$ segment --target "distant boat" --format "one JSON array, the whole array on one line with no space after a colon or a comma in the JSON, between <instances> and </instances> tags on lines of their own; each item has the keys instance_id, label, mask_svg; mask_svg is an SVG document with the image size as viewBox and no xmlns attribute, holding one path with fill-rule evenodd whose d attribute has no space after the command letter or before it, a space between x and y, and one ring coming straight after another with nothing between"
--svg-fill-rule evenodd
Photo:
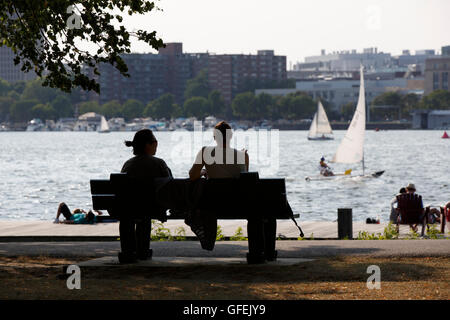
<instances>
[{"instance_id":1,"label":"distant boat","mask_svg":"<svg viewBox=\"0 0 450 320\"><path fill-rule=\"evenodd\" d=\"M109 133L110 131L109 126L104 116L101 117L101 121L100 130L97 132L102 133Z\"/></svg>"},{"instance_id":2,"label":"distant boat","mask_svg":"<svg viewBox=\"0 0 450 320\"><path fill-rule=\"evenodd\" d=\"M344 178L365 177L372 177L376 178L382 175L385 171L380 171L367 175L365 174L364 159L364 140L366 125L366 115L365 92L363 69L361 65L360 76L360 87L358 103L351 122L344 137L331 161L333 163L346 163L348 164L362 162L363 174L353 176L349 174L335 174L335 176L306 177L306 181L317 180L331 179L338 175Z\"/></svg>"},{"instance_id":3,"label":"distant boat","mask_svg":"<svg viewBox=\"0 0 450 320\"><path fill-rule=\"evenodd\" d=\"M444 131L444 133L442 137L444 139L449 139L450 138L446 131Z\"/></svg>"},{"instance_id":4,"label":"distant boat","mask_svg":"<svg viewBox=\"0 0 450 320\"><path fill-rule=\"evenodd\" d=\"M314 116L312 121L308 135L308 140L332 140L335 139L331 136L325 136L328 135L333 134L329 121L324 108L319 100L317 111Z\"/></svg>"}]
</instances>

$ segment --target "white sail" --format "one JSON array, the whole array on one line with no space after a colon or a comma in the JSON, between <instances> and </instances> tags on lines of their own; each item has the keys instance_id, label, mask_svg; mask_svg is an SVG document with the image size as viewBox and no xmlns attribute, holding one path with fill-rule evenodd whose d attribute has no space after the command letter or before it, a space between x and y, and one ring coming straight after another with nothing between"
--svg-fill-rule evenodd
<instances>
[{"instance_id":1,"label":"white sail","mask_svg":"<svg viewBox=\"0 0 450 320\"><path fill-rule=\"evenodd\" d=\"M365 92L364 83L363 68L361 65L360 76L360 86L358 103L350 125L347 130L346 134L338 148L336 153L331 162L344 163L356 163L363 160L363 150L365 131L366 123L365 112Z\"/></svg>"},{"instance_id":2,"label":"white sail","mask_svg":"<svg viewBox=\"0 0 450 320\"><path fill-rule=\"evenodd\" d=\"M327 116L324 108L320 101L319 102L317 111L314 116L311 124L308 136L311 137L327 134L331 134L333 133Z\"/></svg>"},{"instance_id":3,"label":"white sail","mask_svg":"<svg viewBox=\"0 0 450 320\"><path fill-rule=\"evenodd\" d=\"M317 111L314 115L313 119L311 123L310 129L308 135L310 137L316 136L317 134Z\"/></svg>"},{"instance_id":4,"label":"white sail","mask_svg":"<svg viewBox=\"0 0 450 320\"><path fill-rule=\"evenodd\" d=\"M109 126L104 116L102 116L101 119L100 132L109 132Z\"/></svg>"}]
</instances>

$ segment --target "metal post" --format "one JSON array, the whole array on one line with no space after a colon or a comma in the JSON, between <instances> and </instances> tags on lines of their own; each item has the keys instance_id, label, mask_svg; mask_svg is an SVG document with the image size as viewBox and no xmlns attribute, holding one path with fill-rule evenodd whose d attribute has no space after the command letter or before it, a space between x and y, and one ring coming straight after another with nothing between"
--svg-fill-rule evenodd
<instances>
[{"instance_id":1,"label":"metal post","mask_svg":"<svg viewBox=\"0 0 450 320\"><path fill-rule=\"evenodd\" d=\"M338 238L341 239L347 238L348 239L352 239L353 237L352 222L352 208L339 208L338 211Z\"/></svg>"}]
</instances>

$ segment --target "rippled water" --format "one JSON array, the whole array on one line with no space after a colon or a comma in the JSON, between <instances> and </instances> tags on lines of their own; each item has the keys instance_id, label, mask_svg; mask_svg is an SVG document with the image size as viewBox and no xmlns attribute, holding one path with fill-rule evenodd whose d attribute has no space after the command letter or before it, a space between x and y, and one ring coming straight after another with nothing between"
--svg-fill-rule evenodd
<instances>
[{"instance_id":1,"label":"rippled water","mask_svg":"<svg viewBox=\"0 0 450 320\"><path fill-rule=\"evenodd\" d=\"M345 132L336 130L334 141L310 141L306 139L307 131L280 131L279 140L272 135L272 149L266 150L264 132L258 137L255 132L236 132L236 148L249 148L251 171L259 170L262 177L286 177L289 202L295 212L301 214L301 220L336 220L337 208L352 207L355 220L363 220L368 216L380 215L382 220L388 220L390 201L399 188L410 182L415 183L419 193L423 195L425 204L438 205L450 200L450 140L440 139L441 131L366 131L365 162L368 171L387 170L379 179L366 179L360 178L305 182L305 176L317 174L318 159L323 155L330 160ZM0 219L21 220L50 220L54 217L58 203L64 201L71 207L91 208L89 180L95 178L108 178L110 173L120 171L122 165L131 155L131 150L122 145L124 140L132 139L133 133L125 132L115 132L107 134L92 132L4 132L0 134ZM191 143L194 134L187 132L156 132L159 143L158 156L164 158L176 177L186 177L199 146L212 141L210 132L205 132L202 140L197 139L195 144ZM361 171L361 165L331 164L336 172L352 168L356 174Z\"/></svg>"}]
</instances>

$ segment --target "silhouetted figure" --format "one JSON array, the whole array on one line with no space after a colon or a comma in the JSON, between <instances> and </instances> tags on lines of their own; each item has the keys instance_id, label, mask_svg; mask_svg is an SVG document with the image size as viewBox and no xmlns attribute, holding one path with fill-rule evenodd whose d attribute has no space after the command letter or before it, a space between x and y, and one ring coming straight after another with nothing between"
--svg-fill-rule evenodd
<instances>
[{"instance_id":1,"label":"silhouetted figure","mask_svg":"<svg viewBox=\"0 0 450 320\"><path fill-rule=\"evenodd\" d=\"M133 151L134 157L126 161L123 166L121 172L127 173L130 177L144 181L160 177L172 177L172 174L165 161L154 156L156 154L158 143L152 131L148 129L137 131L132 141L125 141L126 147L133 147ZM152 254L150 247L151 221L151 217L146 217L136 220L121 216L119 230L120 228L121 253L119 253L119 258L120 262L133 262L137 259L144 260L151 258Z\"/></svg>"}]
</instances>

